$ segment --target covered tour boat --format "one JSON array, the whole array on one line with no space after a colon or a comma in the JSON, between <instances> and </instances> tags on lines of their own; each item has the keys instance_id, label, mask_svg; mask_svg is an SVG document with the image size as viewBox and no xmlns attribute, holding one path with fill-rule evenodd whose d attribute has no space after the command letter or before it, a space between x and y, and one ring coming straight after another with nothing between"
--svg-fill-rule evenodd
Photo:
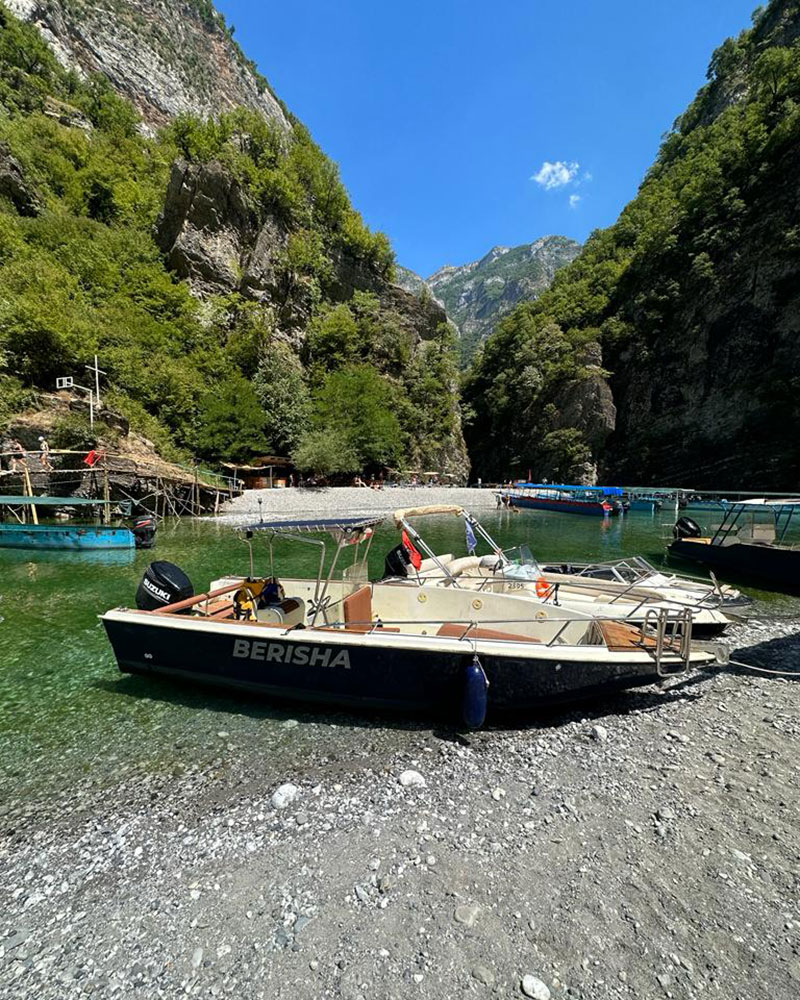
<instances>
[{"instance_id":1,"label":"covered tour boat","mask_svg":"<svg viewBox=\"0 0 800 1000\"><path fill-rule=\"evenodd\" d=\"M623 489L615 487L597 487L547 484L518 483L513 487L497 491L498 504L510 507L553 511L603 517L616 516L623 512Z\"/></svg>"},{"instance_id":2,"label":"covered tour boat","mask_svg":"<svg viewBox=\"0 0 800 1000\"><path fill-rule=\"evenodd\" d=\"M156 674L313 703L441 715L480 726L487 714L532 711L548 703L567 701L646 684L715 662L719 652L691 643L691 614L656 610L639 628L561 608L533 609L529 603L504 594L480 594L459 588L425 588L406 581L368 583L367 556L376 518L333 519L259 523L242 530L250 551L250 574L222 577L197 596L186 577L170 564L153 563L141 584L136 608L115 608L100 616L122 672ZM320 560L316 579L281 578L275 572L272 541L277 537L318 545ZM260 536L268 542L269 573L255 574L253 543ZM326 543L309 535L332 534L337 548L326 571ZM352 550L353 562L336 577L343 551Z\"/></svg>"}]
</instances>

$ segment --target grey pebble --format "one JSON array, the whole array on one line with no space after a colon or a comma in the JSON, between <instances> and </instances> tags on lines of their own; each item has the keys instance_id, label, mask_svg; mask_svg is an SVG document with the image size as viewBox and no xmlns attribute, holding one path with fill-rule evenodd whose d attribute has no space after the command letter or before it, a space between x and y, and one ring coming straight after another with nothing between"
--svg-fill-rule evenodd
<instances>
[{"instance_id":1,"label":"grey pebble","mask_svg":"<svg viewBox=\"0 0 800 1000\"><path fill-rule=\"evenodd\" d=\"M470 904L464 904L457 906L454 912L454 917L455 921L468 927L474 926L482 909L476 904L472 903Z\"/></svg>"},{"instance_id":2,"label":"grey pebble","mask_svg":"<svg viewBox=\"0 0 800 1000\"><path fill-rule=\"evenodd\" d=\"M477 965L472 970L471 974L474 979L487 986L492 986L495 981L494 973L488 967L481 965Z\"/></svg>"}]
</instances>

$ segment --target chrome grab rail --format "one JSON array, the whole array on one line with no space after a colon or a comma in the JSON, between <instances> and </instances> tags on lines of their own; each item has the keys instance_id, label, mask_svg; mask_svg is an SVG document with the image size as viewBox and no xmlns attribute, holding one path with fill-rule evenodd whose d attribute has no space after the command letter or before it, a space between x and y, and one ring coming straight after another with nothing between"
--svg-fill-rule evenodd
<instances>
[{"instance_id":1,"label":"chrome grab rail","mask_svg":"<svg viewBox=\"0 0 800 1000\"><path fill-rule=\"evenodd\" d=\"M642 647L653 657L658 675L664 677L679 675L687 672L690 664L691 651L692 617L690 609L675 610L651 608L646 611L640 629ZM665 651L677 657L677 664L673 659L668 665L664 663ZM654 645L649 644L647 640L654 641Z\"/></svg>"}]
</instances>

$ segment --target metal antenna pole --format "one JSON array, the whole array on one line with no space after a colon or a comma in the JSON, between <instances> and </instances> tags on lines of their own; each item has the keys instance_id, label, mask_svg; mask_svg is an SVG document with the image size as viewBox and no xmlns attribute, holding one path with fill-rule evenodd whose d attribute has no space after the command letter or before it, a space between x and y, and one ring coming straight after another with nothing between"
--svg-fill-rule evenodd
<instances>
[{"instance_id":1,"label":"metal antenna pole","mask_svg":"<svg viewBox=\"0 0 800 1000\"><path fill-rule=\"evenodd\" d=\"M98 360L98 355L94 354L94 365L85 365L86 369L93 372L95 376L95 384L94 393L96 405L99 409L101 405L100 389L99 384L99 374L107 374L106 371L99 369Z\"/></svg>"}]
</instances>

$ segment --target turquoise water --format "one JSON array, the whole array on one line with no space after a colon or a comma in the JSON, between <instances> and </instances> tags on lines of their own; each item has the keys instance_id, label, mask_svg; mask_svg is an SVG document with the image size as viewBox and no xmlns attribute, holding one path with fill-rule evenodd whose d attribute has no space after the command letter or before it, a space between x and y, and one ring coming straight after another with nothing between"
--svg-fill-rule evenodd
<instances>
[{"instance_id":1,"label":"turquoise water","mask_svg":"<svg viewBox=\"0 0 800 1000\"><path fill-rule=\"evenodd\" d=\"M160 680L122 676L117 669L97 614L116 605L132 605L138 581L152 558L172 560L186 570L199 593L217 575L248 572L248 550L230 526L208 521L166 521L159 529L157 549L152 552L113 552L88 555L0 550L0 735L0 795L39 795L81 779L100 785L132 770L179 772L185 767L221 760L232 753L247 753L256 762L282 754L302 754L304 745L327 746L333 753L350 739L360 740L364 723L345 716L308 713L299 708L190 688ZM660 564L673 518L670 512L654 516L643 512L612 520L531 511L505 512L485 514L482 522L504 547L527 543L540 560L593 560L640 554ZM274 547L278 575L315 576L319 557L314 547L281 542ZM464 524L454 517L438 517L419 525L437 552L464 553ZM398 541L395 530L381 525L371 548L370 575L381 576L384 554ZM758 610L770 614L800 613L800 600L779 595L758 595ZM290 728L281 724L292 717L304 725ZM375 730L391 726L378 718ZM265 557L255 571L269 569Z\"/></svg>"}]
</instances>

